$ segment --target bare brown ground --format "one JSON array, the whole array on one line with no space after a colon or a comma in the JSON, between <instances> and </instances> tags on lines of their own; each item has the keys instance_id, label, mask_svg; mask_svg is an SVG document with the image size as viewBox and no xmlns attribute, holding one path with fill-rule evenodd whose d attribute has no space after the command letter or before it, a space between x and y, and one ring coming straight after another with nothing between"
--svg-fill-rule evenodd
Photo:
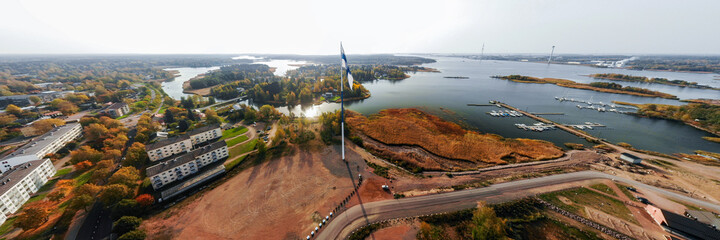
<instances>
[{"instance_id":1,"label":"bare brown ground","mask_svg":"<svg viewBox=\"0 0 720 240\"><path fill-rule=\"evenodd\" d=\"M401 157L406 156L401 160L415 161L414 164L425 169L450 170L440 162L434 161L421 161L429 155L436 155L443 159L450 159L463 168L467 166L482 167L501 164L527 162L557 158L563 155L563 151L551 143L545 141L519 138L515 139L506 138L493 134L484 134L464 129L459 125L445 120L417 109L386 109L377 114L366 117L356 113L350 113L347 121L349 125L358 130L368 137L387 145L418 147L428 152L416 151L391 151L385 153L395 152Z\"/></svg>"},{"instance_id":2,"label":"bare brown ground","mask_svg":"<svg viewBox=\"0 0 720 240\"><path fill-rule=\"evenodd\" d=\"M417 224L410 223L408 224L402 224L396 225L381 229L373 233L372 236L366 238L366 240L412 240L416 239L416 237L418 230Z\"/></svg>"},{"instance_id":3,"label":"bare brown ground","mask_svg":"<svg viewBox=\"0 0 720 240\"><path fill-rule=\"evenodd\" d=\"M294 153L254 166L239 173L215 188L206 192L188 204L171 208L145 221L142 227L148 234L148 239L287 239L304 238L317 225L316 221L325 216L352 191L352 185L346 165L339 158L339 146L313 146L309 149L293 148ZM363 170L367 167L357 154L348 151L347 156L354 179L357 180L358 169ZM375 199L368 195L366 199ZM369 173L361 172L366 177Z\"/></svg>"}]
</instances>

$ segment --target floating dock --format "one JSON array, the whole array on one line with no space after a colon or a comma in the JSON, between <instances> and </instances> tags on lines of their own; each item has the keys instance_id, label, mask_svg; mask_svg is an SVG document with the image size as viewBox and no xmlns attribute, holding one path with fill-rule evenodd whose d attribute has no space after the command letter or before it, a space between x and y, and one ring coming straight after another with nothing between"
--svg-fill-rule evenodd
<instances>
[{"instance_id":1,"label":"floating dock","mask_svg":"<svg viewBox=\"0 0 720 240\"><path fill-rule=\"evenodd\" d=\"M530 114L537 115L564 115L564 113L557 112L559 113L532 113Z\"/></svg>"}]
</instances>

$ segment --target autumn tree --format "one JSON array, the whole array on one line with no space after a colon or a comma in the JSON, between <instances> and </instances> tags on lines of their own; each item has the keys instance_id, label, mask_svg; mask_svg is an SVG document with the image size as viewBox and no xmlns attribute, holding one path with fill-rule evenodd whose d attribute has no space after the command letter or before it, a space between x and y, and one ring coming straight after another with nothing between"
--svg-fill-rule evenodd
<instances>
[{"instance_id":1,"label":"autumn tree","mask_svg":"<svg viewBox=\"0 0 720 240\"><path fill-rule=\"evenodd\" d=\"M59 99L54 99L51 103L51 107L62 112L65 115L70 115L78 111L79 109L76 105L66 100L58 98Z\"/></svg>"},{"instance_id":2,"label":"autumn tree","mask_svg":"<svg viewBox=\"0 0 720 240\"><path fill-rule=\"evenodd\" d=\"M81 195L80 195L73 197L70 203L69 207L72 209L81 209L87 210L88 207L93 203L94 199L94 198L89 195L85 194Z\"/></svg>"},{"instance_id":3,"label":"autumn tree","mask_svg":"<svg viewBox=\"0 0 720 240\"><path fill-rule=\"evenodd\" d=\"M17 117L22 117L23 110L19 107L15 105L11 104L10 104L6 106L5 111L6 112L10 114L14 115Z\"/></svg>"},{"instance_id":4,"label":"autumn tree","mask_svg":"<svg viewBox=\"0 0 720 240\"><path fill-rule=\"evenodd\" d=\"M272 106L270 105L265 105L261 106L258 112L258 118L263 121L268 121L276 118L280 116L280 115L279 111Z\"/></svg>"},{"instance_id":5,"label":"autumn tree","mask_svg":"<svg viewBox=\"0 0 720 240\"><path fill-rule=\"evenodd\" d=\"M50 118L46 119L44 119L38 120L32 123L32 127L36 130L36 133L41 134L43 134L57 127L65 125L65 121L60 119Z\"/></svg>"},{"instance_id":6,"label":"autumn tree","mask_svg":"<svg viewBox=\"0 0 720 240\"><path fill-rule=\"evenodd\" d=\"M72 151L71 152L71 157L70 162L74 164L84 161L89 161L94 163L100 161L103 157L103 153L100 152L86 145L82 145L79 149Z\"/></svg>"},{"instance_id":7,"label":"autumn tree","mask_svg":"<svg viewBox=\"0 0 720 240\"><path fill-rule=\"evenodd\" d=\"M109 131L104 125L96 123L92 123L90 124L84 128L84 134L86 138L90 141L97 141L101 140L105 138L109 132Z\"/></svg>"},{"instance_id":8,"label":"autumn tree","mask_svg":"<svg viewBox=\"0 0 720 240\"><path fill-rule=\"evenodd\" d=\"M145 163L148 159L148 156L146 151L145 150L145 145L141 143L137 142L134 142L128 149L127 151L125 160L121 163L125 166L129 166L140 167L145 164Z\"/></svg>"},{"instance_id":9,"label":"autumn tree","mask_svg":"<svg viewBox=\"0 0 720 240\"><path fill-rule=\"evenodd\" d=\"M117 134L116 136L111 138L106 138L103 142L106 150L107 149L111 149L122 150L129 139L128 139L127 135L123 134Z\"/></svg>"},{"instance_id":10,"label":"autumn tree","mask_svg":"<svg viewBox=\"0 0 720 240\"><path fill-rule=\"evenodd\" d=\"M121 150L115 149L105 149L103 155L103 159L107 160L111 160L114 161L119 159L122 157L122 153Z\"/></svg>"},{"instance_id":11,"label":"autumn tree","mask_svg":"<svg viewBox=\"0 0 720 240\"><path fill-rule=\"evenodd\" d=\"M102 190L102 187L91 183L85 183L73 189L73 194L78 195L83 195L94 196Z\"/></svg>"},{"instance_id":12,"label":"autumn tree","mask_svg":"<svg viewBox=\"0 0 720 240\"><path fill-rule=\"evenodd\" d=\"M47 195L47 197L48 199L53 202L58 202L66 196L66 192L64 191L54 191Z\"/></svg>"},{"instance_id":13,"label":"autumn tree","mask_svg":"<svg viewBox=\"0 0 720 240\"><path fill-rule=\"evenodd\" d=\"M208 124L217 124L222 123L222 118L218 116L218 115L215 110L209 108L205 110L206 120Z\"/></svg>"},{"instance_id":14,"label":"autumn tree","mask_svg":"<svg viewBox=\"0 0 720 240\"><path fill-rule=\"evenodd\" d=\"M155 200L153 196L149 194L142 194L135 198L135 200L142 206L149 206L153 204Z\"/></svg>"},{"instance_id":15,"label":"autumn tree","mask_svg":"<svg viewBox=\"0 0 720 240\"><path fill-rule=\"evenodd\" d=\"M24 209L22 214L19 215L16 219L14 225L23 229L23 230L27 230L36 228L40 226L48 220L50 213L45 207L39 206L31 206Z\"/></svg>"},{"instance_id":16,"label":"autumn tree","mask_svg":"<svg viewBox=\"0 0 720 240\"><path fill-rule=\"evenodd\" d=\"M42 99L40 97L36 96L30 96L29 99L34 105L36 105L42 102Z\"/></svg>"},{"instance_id":17,"label":"autumn tree","mask_svg":"<svg viewBox=\"0 0 720 240\"><path fill-rule=\"evenodd\" d=\"M0 114L0 126L5 126L12 123L18 119L18 118L13 115L9 114Z\"/></svg>"},{"instance_id":18,"label":"autumn tree","mask_svg":"<svg viewBox=\"0 0 720 240\"><path fill-rule=\"evenodd\" d=\"M135 187L140 179L140 171L135 168L131 166L126 166L121 168L112 175L109 179L109 184L122 184L131 188Z\"/></svg>"},{"instance_id":19,"label":"autumn tree","mask_svg":"<svg viewBox=\"0 0 720 240\"><path fill-rule=\"evenodd\" d=\"M506 235L506 231L507 227L506 220L501 218L496 215L495 211L491 208L486 206L485 202L478 202L478 207L473 213L473 217L471 223L471 235L472 239L508 239Z\"/></svg>"},{"instance_id":20,"label":"autumn tree","mask_svg":"<svg viewBox=\"0 0 720 240\"><path fill-rule=\"evenodd\" d=\"M75 164L74 165L75 169L80 172L82 172L88 169L93 166L92 162L91 162L87 160L79 162Z\"/></svg>"},{"instance_id":21,"label":"autumn tree","mask_svg":"<svg viewBox=\"0 0 720 240\"><path fill-rule=\"evenodd\" d=\"M123 199L131 196L132 192L130 188L122 184L113 184L106 186L100 194L98 198L107 206L111 206L119 202Z\"/></svg>"},{"instance_id":22,"label":"autumn tree","mask_svg":"<svg viewBox=\"0 0 720 240\"><path fill-rule=\"evenodd\" d=\"M113 168L115 164L114 163L112 160L104 160L96 163L97 168L100 169L108 169Z\"/></svg>"}]
</instances>

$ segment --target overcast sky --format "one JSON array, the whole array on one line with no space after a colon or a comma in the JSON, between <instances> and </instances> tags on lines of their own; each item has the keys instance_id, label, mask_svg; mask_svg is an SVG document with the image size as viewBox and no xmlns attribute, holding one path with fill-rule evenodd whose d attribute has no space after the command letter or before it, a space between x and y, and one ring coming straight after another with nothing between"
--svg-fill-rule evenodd
<instances>
[{"instance_id":1,"label":"overcast sky","mask_svg":"<svg viewBox=\"0 0 720 240\"><path fill-rule=\"evenodd\" d=\"M720 54L720 1L682 0L578 0L418 1L368 0L348 1L273 1L269 0L235 1L204 0L200 1L165 0L0 0L0 54L45 53L270 53L337 54L339 41L343 41L347 53L478 53L485 42L485 53L547 53L554 44L557 53L630 54Z\"/></svg>"}]
</instances>

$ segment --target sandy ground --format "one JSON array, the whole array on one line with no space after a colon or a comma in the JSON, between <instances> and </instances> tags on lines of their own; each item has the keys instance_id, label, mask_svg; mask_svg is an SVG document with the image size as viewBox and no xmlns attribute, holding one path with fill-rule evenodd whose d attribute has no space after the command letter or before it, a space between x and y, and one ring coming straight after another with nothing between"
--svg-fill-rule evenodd
<instances>
[{"instance_id":1,"label":"sandy ground","mask_svg":"<svg viewBox=\"0 0 720 240\"><path fill-rule=\"evenodd\" d=\"M305 238L316 225L317 220L324 217L344 198L352 192L353 186L348 171L352 172L353 180L357 180L358 173L369 176L364 170L367 167L359 155L347 151L348 167L340 159L339 146L313 146L308 149L296 148L286 156L265 162L245 170L234 176L222 184L184 205L173 207L145 221L142 227L148 232L148 239L288 239ZM366 195L364 199L375 199L374 195Z\"/></svg>"},{"instance_id":2,"label":"sandy ground","mask_svg":"<svg viewBox=\"0 0 720 240\"><path fill-rule=\"evenodd\" d=\"M416 239L417 233L419 229L417 222L412 222L410 223L401 223L385 228L379 230L371 234L371 236L367 237L366 240L412 240Z\"/></svg>"}]
</instances>

